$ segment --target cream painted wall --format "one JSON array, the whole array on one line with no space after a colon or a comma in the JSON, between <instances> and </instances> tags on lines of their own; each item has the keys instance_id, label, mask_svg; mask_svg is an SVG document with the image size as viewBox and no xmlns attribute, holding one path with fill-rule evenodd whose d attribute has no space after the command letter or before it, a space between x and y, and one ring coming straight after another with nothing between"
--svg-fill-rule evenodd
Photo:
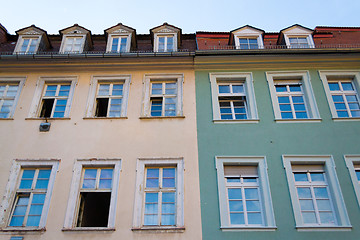
<instances>
[{"instance_id":1,"label":"cream painted wall","mask_svg":"<svg viewBox=\"0 0 360 240\"><path fill-rule=\"evenodd\" d=\"M91 68L82 68L70 70L64 67L55 70L39 70L35 72L27 70L0 72L0 77L11 76L26 76L27 78L19 99L14 116L14 120L0 120L1 143L0 148L0 193L4 194L9 175L10 169L13 159L30 159L53 158L61 159L52 194L45 233L26 233L24 240L43 239L107 239L201 239L200 201L198 167L195 94L195 82L194 71L189 68L169 69L149 68L113 71L108 69L96 70L83 70ZM181 233L168 233L145 231L132 231L135 189L136 169L137 158L146 158L148 157L183 157L185 165L184 178L184 213L185 231ZM90 158L122 158L115 225L116 231L112 232L66 232L62 231L72 178L72 171L75 160ZM26 120L34 94L37 80L42 76L74 76L78 76L78 83L75 89L70 115L71 120L50 120L51 128L49 132L39 133L39 125L42 120ZM152 73L177 73L184 74L183 95L183 110L185 118L161 119L140 119L142 95L142 83L144 75ZM118 74L131 74L131 81L127 112L127 119L84 119L90 84L91 76L115 75ZM8 239L16 233L0 233L0 239Z\"/></svg>"}]
</instances>

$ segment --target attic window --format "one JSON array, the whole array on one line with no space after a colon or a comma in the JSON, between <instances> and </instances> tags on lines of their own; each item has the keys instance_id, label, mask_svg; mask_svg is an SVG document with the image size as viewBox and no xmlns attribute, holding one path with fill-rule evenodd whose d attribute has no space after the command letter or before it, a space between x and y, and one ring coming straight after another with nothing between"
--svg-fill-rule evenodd
<instances>
[{"instance_id":1,"label":"attic window","mask_svg":"<svg viewBox=\"0 0 360 240\"><path fill-rule=\"evenodd\" d=\"M67 37L65 41L64 52L65 53L80 53L82 52L83 38L84 37Z\"/></svg>"}]
</instances>

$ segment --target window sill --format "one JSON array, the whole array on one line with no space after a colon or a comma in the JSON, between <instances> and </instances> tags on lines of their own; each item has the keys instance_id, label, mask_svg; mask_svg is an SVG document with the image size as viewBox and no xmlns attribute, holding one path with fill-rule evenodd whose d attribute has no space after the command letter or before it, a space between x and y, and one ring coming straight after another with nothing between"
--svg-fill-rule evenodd
<instances>
[{"instance_id":1,"label":"window sill","mask_svg":"<svg viewBox=\"0 0 360 240\"><path fill-rule=\"evenodd\" d=\"M94 231L115 231L115 228L99 227L79 227L75 228L62 228L62 231L66 232L69 231L82 232L89 231L93 232Z\"/></svg>"},{"instance_id":2,"label":"window sill","mask_svg":"<svg viewBox=\"0 0 360 240\"><path fill-rule=\"evenodd\" d=\"M0 118L0 120L14 120L14 118Z\"/></svg>"},{"instance_id":3,"label":"window sill","mask_svg":"<svg viewBox=\"0 0 360 240\"><path fill-rule=\"evenodd\" d=\"M0 231L5 232L14 232L18 233L27 232L42 232L46 231L46 228L45 227L41 228L35 227L5 227L7 228L0 229Z\"/></svg>"},{"instance_id":4,"label":"window sill","mask_svg":"<svg viewBox=\"0 0 360 240\"><path fill-rule=\"evenodd\" d=\"M353 226L296 226L297 231L351 231L352 227Z\"/></svg>"},{"instance_id":5,"label":"window sill","mask_svg":"<svg viewBox=\"0 0 360 240\"><path fill-rule=\"evenodd\" d=\"M130 230L135 231L149 231L157 233L173 233L171 232L177 233L181 233L185 231L185 227L170 227L150 226L152 227L148 226L150 227L143 227L137 228L135 227Z\"/></svg>"},{"instance_id":6,"label":"window sill","mask_svg":"<svg viewBox=\"0 0 360 240\"><path fill-rule=\"evenodd\" d=\"M128 117L83 117L84 120L89 120L104 119L128 119Z\"/></svg>"},{"instance_id":7,"label":"window sill","mask_svg":"<svg viewBox=\"0 0 360 240\"><path fill-rule=\"evenodd\" d=\"M308 122L313 123L318 123L322 121L322 119L275 119L276 122L283 123L310 123Z\"/></svg>"},{"instance_id":8,"label":"window sill","mask_svg":"<svg viewBox=\"0 0 360 240\"><path fill-rule=\"evenodd\" d=\"M224 226L219 228L223 231L276 231L277 227L273 226L269 227L270 226Z\"/></svg>"},{"instance_id":9,"label":"window sill","mask_svg":"<svg viewBox=\"0 0 360 240\"><path fill-rule=\"evenodd\" d=\"M152 116L143 116L138 118L143 119L175 119L179 118L181 119L186 117L184 116L156 116L158 117Z\"/></svg>"},{"instance_id":10,"label":"window sill","mask_svg":"<svg viewBox=\"0 0 360 240\"><path fill-rule=\"evenodd\" d=\"M333 117L333 119L332 117L333 121L339 122L342 121L360 121L360 117L349 117L345 118Z\"/></svg>"},{"instance_id":11,"label":"window sill","mask_svg":"<svg viewBox=\"0 0 360 240\"><path fill-rule=\"evenodd\" d=\"M68 117L64 118L66 117L62 118L44 118L34 117L36 118L32 117L28 117L30 118L25 118L25 120L42 120L40 121L49 120L69 120L72 119Z\"/></svg>"},{"instance_id":12,"label":"window sill","mask_svg":"<svg viewBox=\"0 0 360 240\"><path fill-rule=\"evenodd\" d=\"M258 119L245 119L241 120L213 120L214 123L259 123L260 120Z\"/></svg>"}]
</instances>

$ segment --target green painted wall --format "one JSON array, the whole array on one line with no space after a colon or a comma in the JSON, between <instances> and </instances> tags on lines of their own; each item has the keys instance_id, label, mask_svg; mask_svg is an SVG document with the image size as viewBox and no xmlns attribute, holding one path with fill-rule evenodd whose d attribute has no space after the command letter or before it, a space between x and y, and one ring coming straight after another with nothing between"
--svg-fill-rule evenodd
<instances>
[{"instance_id":1,"label":"green painted wall","mask_svg":"<svg viewBox=\"0 0 360 240\"><path fill-rule=\"evenodd\" d=\"M274 116L270 94L265 75L265 71L273 71L273 69L256 70L252 71L248 69L244 72L253 72L256 101L260 123L238 123L224 124L212 122L212 104L209 71L196 71L196 91L198 138L200 177L203 240L220 239L247 239L256 240L289 239L293 240L302 239L325 239L329 240L348 239L360 239L360 208L358 204L350 177L343 155L348 154L360 154L360 121L335 122L331 119L331 115L322 83L316 69L301 69L310 71L311 82L322 121L318 123L278 123L274 122ZM281 158L283 154L320 155L332 155L335 161L337 174L348 211L349 218L353 228L351 231L299 232L295 229L295 223L287 181ZM268 167L268 172L277 230L273 232L246 231L238 232L221 232L220 227L220 218L218 198L217 179L215 165L215 156L266 156Z\"/></svg>"}]
</instances>

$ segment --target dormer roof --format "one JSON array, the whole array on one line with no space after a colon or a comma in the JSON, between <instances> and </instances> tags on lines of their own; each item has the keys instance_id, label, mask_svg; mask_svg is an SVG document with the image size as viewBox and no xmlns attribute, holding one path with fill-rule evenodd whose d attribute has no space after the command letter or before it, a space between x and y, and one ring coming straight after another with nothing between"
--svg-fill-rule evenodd
<instances>
[{"instance_id":1,"label":"dormer roof","mask_svg":"<svg viewBox=\"0 0 360 240\"><path fill-rule=\"evenodd\" d=\"M93 43L91 35L91 31L77 24L73 24L75 25L68 27L61 30L59 30L60 35L65 35L69 34L74 35L86 35L92 47Z\"/></svg>"},{"instance_id":2,"label":"dormer roof","mask_svg":"<svg viewBox=\"0 0 360 240\"><path fill-rule=\"evenodd\" d=\"M298 24L295 24L291 26L283 29L280 31L280 35L278 39L278 43L276 44L280 44L283 40L284 36L284 34L291 35L312 35L314 31L314 30L303 26Z\"/></svg>"},{"instance_id":3,"label":"dormer roof","mask_svg":"<svg viewBox=\"0 0 360 240\"><path fill-rule=\"evenodd\" d=\"M118 24L113 26L109 28L104 30L105 36L107 40L109 34L131 34L131 45L132 47L136 47L136 29L130 27L122 24L123 23L118 23Z\"/></svg>"},{"instance_id":4,"label":"dormer roof","mask_svg":"<svg viewBox=\"0 0 360 240\"><path fill-rule=\"evenodd\" d=\"M161 25L150 29L150 33L152 41L154 37L153 37L155 33L173 33L177 34L178 44L181 45L181 41L182 29L175 26L171 25L166 22Z\"/></svg>"},{"instance_id":5,"label":"dormer roof","mask_svg":"<svg viewBox=\"0 0 360 240\"><path fill-rule=\"evenodd\" d=\"M21 35L32 36L30 35L37 36L42 36L42 38L45 44L49 47L51 47L51 43L50 42L46 31L38 27L36 27L33 23L33 25L20 29L15 32L17 35Z\"/></svg>"},{"instance_id":6,"label":"dormer roof","mask_svg":"<svg viewBox=\"0 0 360 240\"><path fill-rule=\"evenodd\" d=\"M245 26L240 27L231 31L230 32L229 41L229 45L233 45L234 43L234 35L239 35L244 34L244 36L249 35L262 35L266 32L263 30L249 25L245 25Z\"/></svg>"}]
</instances>

